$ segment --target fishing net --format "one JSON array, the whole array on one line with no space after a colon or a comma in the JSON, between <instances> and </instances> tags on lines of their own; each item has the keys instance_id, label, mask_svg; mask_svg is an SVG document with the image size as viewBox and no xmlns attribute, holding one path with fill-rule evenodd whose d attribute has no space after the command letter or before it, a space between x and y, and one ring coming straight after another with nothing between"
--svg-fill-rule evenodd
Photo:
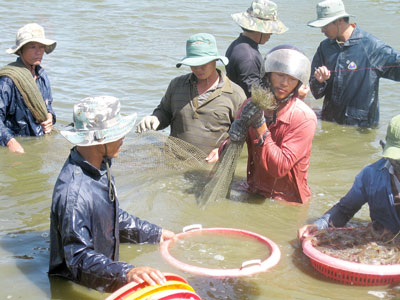
<instances>
[{"instance_id":1,"label":"fishing net","mask_svg":"<svg viewBox=\"0 0 400 300\"><path fill-rule=\"evenodd\" d=\"M211 174L211 178L198 198L198 204L203 207L210 201L216 201L219 199L228 197L238 160L240 156L244 143L245 142L232 142L227 145L222 157L212 170ZM277 107L276 99L272 92L268 89L266 89L261 86L252 86L252 97L251 101L259 108L263 110L268 110L275 111ZM244 125L246 130L248 130L248 125Z\"/></svg>"},{"instance_id":2,"label":"fishing net","mask_svg":"<svg viewBox=\"0 0 400 300\"><path fill-rule=\"evenodd\" d=\"M128 167L132 170L136 170L140 172L147 171L155 171L158 173L168 171L175 171L180 172L197 169L204 170L211 169L205 159L208 156L195 146L180 139L160 133L156 131L147 131L140 134L136 133L131 137L125 141L118 158L115 160L114 165L119 166L113 169L125 169Z\"/></svg>"}]
</instances>

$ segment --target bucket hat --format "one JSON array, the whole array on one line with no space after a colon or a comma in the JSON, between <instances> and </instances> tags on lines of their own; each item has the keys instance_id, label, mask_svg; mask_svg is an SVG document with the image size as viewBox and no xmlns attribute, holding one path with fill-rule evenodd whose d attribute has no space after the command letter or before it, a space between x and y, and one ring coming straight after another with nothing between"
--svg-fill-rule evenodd
<instances>
[{"instance_id":1,"label":"bucket hat","mask_svg":"<svg viewBox=\"0 0 400 300\"><path fill-rule=\"evenodd\" d=\"M241 27L248 30L262 33L281 34L287 31L288 29L277 17L277 5L273 1L265 0L254 0L251 4L250 8L246 12L236 13L231 15L233 20Z\"/></svg>"},{"instance_id":2,"label":"bucket hat","mask_svg":"<svg viewBox=\"0 0 400 300\"><path fill-rule=\"evenodd\" d=\"M186 55L176 66L178 69L181 65L194 66L200 66L208 63L214 60L219 60L225 65L227 65L229 61L227 57L219 55L216 43L216 39L213 35L206 33L199 33L193 35L187 40L186 45Z\"/></svg>"},{"instance_id":3,"label":"bucket hat","mask_svg":"<svg viewBox=\"0 0 400 300\"><path fill-rule=\"evenodd\" d=\"M317 14L317 19L308 23L308 26L313 27L321 28L336 20L340 18L354 16L349 14L345 10L344 4L343 4L342 0L326 0L317 4L316 8Z\"/></svg>"},{"instance_id":4,"label":"bucket hat","mask_svg":"<svg viewBox=\"0 0 400 300\"><path fill-rule=\"evenodd\" d=\"M43 27L35 23L29 23L20 28L17 33L16 38L16 45L6 50L7 53L11 54L15 54L26 44L30 42L37 42L46 46L44 51L48 54L50 53L56 48L56 41L49 39L45 38L45 33Z\"/></svg>"},{"instance_id":5,"label":"bucket hat","mask_svg":"<svg viewBox=\"0 0 400 300\"><path fill-rule=\"evenodd\" d=\"M396 160L400 160L400 114L391 119L387 129L386 139L386 143L383 152L383 157L392 159Z\"/></svg>"},{"instance_id":6,"label":"bucket hat","mask_svg":"<svg viewBox=\"0 0 400 300\"><path fill-rule=\"evenodd\" d=\"M68 141L75 145L82 146L88 146L109 143L118 140L128 134L133 127L136 120L137 113L135 113L128 116L120 116L120 101L116 98L112 96L99 96L97 97L89 97L82 100L77 104L74 105L73 112L73 128L66 130L60 132Z\"/></svg>"}]
</instances>

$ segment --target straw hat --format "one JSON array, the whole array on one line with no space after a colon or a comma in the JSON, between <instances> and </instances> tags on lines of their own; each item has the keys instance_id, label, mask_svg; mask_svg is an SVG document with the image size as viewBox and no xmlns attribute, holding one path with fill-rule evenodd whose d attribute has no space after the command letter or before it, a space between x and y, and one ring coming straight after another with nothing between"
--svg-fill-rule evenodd
<instances>
[{"instance_id":1,"label":"straw hat","mask_svg":"<svg viewBox=\"0 0 400 300\"><path fill-rule=\"evenodd\" d=\"M29 23L19 29L16 36L16 45L6 50L7 53L11 54L15 54L26 44L30 42L37 42L46 46L44 51L48 54L50 53L56 48L56 41L49 39L45 38L45 33L43 27L35 23Z\"/></svg>"},{"instance_id":2,"label":"straw hat","mask_svg":"<svg viewBox=\"0 0 400 300\"><path fill-rule=\"evenodd\" d=\"M216 39L213 35L206 33L199 33L194 35L193 35L187 40L186 45L186 55L176 66L178 69L181 65L194 66L199 66L204 65L210 62L215 60L219 60L225 65L227 65L229 61L227 57L219 55L216 43Z\"/></svg>"},{"instance_id":3,"label":"straw hat","mask_svg":"<svg viewBox=\"0 0 400 300\"><path fill-rule=\"evenodd\" d=\"M336 20L340 18L354 16L349 14L345 10L344 4L343 4L342 0L326 0L318 3L316 8L317 12L317 19L308 23L308 26L313 27L321 28Z\"/></svg>"},{"instance_id":4,"label":"straw hat","mask_svg":"<svg viewBox=\"0 0 400 300\"><path fill-rule=\"evenodd\" d=\"M277 5L273 1L265 0L254 0L251 5L246 12L237 13L231 15L234 21L241 27L248 30L262 33L281 34L287 31L288 29L277 17Z\"/></svg>"},{"instance_id":5,"label":"straw hat","mask_svg":"<svg viewBox=\"0 0 400 300\"><path fill-rule=\"evenodd\" d=\"M61 134L70 142L75 145L84 146L89 146L109 143L120 139L128 134L135 124L137 114L135 113L128 116L120 116L120 102L117 98L110 96L99 96L97 97L91 97L83 99L79 103L74 105L73 112L73 128L67 130L61 131Z\"/></svg>"}]
</instances>

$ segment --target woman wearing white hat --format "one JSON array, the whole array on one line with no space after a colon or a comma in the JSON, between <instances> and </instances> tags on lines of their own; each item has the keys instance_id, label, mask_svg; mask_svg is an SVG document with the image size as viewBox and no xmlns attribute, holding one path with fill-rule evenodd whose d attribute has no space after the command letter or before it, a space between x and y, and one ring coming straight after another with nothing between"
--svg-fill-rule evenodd
<instances>
[{"instance_id":1,"label":"woman wearing white hat","mask_svg":"<svg viewBox=\"0 0 400 300\"><path fill-rule=\"evenodd\" d=\"M6 50L7 53L19 55L16 62L9 64L0 70L0 145L9 147L9 151L23 153L24 149L15 138L17 136L39 136L51 132L53 125L56 121L56 117L52 107L52 103L53 99L49 80L44 70L40 65L45 51L48 55L56 48L56 41L45 38L44 28L36 23L31 23L24 26L18 30L16 38L16 45Z\"/></svg>"}]
</instances>

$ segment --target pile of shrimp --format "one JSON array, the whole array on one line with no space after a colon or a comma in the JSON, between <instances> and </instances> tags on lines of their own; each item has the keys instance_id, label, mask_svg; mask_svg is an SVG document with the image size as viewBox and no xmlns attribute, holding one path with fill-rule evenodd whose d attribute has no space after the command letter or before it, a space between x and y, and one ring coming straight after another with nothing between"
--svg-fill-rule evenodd
<instances>
[{"instance_id":1,"label":"pile of shrimp","mask_svg":"<svg viewBox=\"0 0 400 300\"><path fill-rule=\"evenodd\" d=\"M369 225L349 228L332 228L325 230L318 231L312 238L312 243L315 248L327 255L344 260L358 263L374 265L385 265L400 264L400 236L394 234L387 230L375 231L370 223Z\"/></svg>"}]
</instances>

